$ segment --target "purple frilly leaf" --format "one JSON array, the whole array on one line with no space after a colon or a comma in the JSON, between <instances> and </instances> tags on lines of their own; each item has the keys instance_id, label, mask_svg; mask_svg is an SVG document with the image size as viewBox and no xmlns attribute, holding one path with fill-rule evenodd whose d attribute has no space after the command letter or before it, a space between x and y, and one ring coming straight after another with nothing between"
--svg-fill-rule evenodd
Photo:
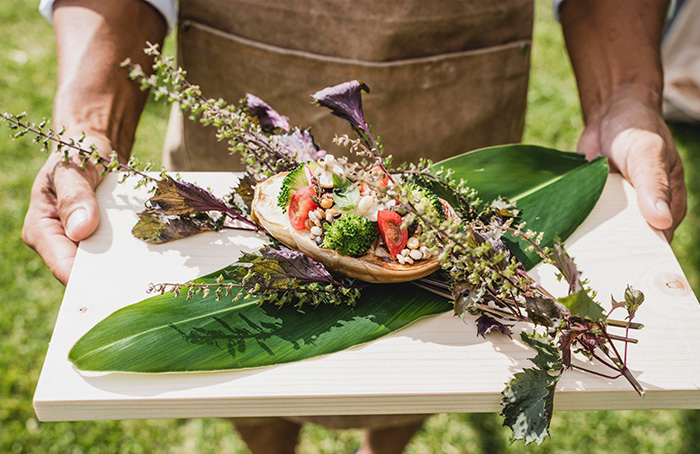
<instances>
[{"instance_id":1,"label":"purple frilly leaf","mask_svg":"<svg viewBox=\"0 0 700 454\"><path fill-rule=\"evenodd\" d=\"M313 137L308 130L304 129L294 128L291 133L274 136L272 140L276 141L280 149L294 158L297 163L311 161L316 161L325 156L327 151L320 150Z\"/></svg>"},{"instance_id":2,"label":"purple frilly leaf","mask_svg":"<svg viewBox=\"0 0 700 454\"><path fill-rule=\"evenodd\" d=\"M369 87L363 83L356 80L345 82L338 85L326 88L312 95L315 102L322 106L329 108L333 115L348 121L351 125L362 128L366 127L362 108L362 91L369 93Z\"/></svg>"},{"instance_id":3,"label":"purple frilly leaf","mask_svg":"<svg viewBox=\"0 0 700 454\"><path fill-rule=\"evenodd\" d=\"M454 301L454 314L461 317L475 305L481 301L485 294L485 289L483 286L477 287L465 280L456 282L452 285L451 290Z\"/></svg>"},{"instance_id":4,"label":"purple frilly leaf","mask_svg":"<svg viewBox=\"0 0 700 454\"><path fill-rule=\"evenodd\" d=\"M556 240L553 249L553 257L555 265L569 285L569 294L576 293L582 289L580 278L581 274L572 258L567 253L560 241Z\"/></svg>"},{"instance_id":5,"label":"purple frilly leaf","mask_svg":"<svg viewBox=\"0 0 700 454\"><path fill-rule=\"evenodd\" d=\"M323 265L302 253L280 245L279 249L267 248L261 249L260 253L265 259L277 262L287 277L297 279L303 282L324 282L329 283L333 282L333 278Z\"/></svg>"},{"instance_id":6,"label":"purple frilly leaf","mask_svg":"<svg viewBox=\"0 0 700 454\"><path fill-rule=\"evenodd\" d=\"M569 331L563 332L558 341L559 347L558 347L562 357L562 368L567 369L571 366L572 353L571 348L574 341L576 337L576 333Z\"/></svg>"},{"instance_id":7,"label":"purple frilly leaf","mask_svg":"<svg viewBox=\"0 0 700 454\"><path fill-rule=\"evenodd\" d=\"M525 304L528 316L534 324L550 327L557 325L563 317L562 311L552 299L541 297L525 297Z\"/></svg>"},{"instance_id":8,"label":"purple frilly leaf","mask_svg":"<svg viewBox=\"0 0 700 454\"><path fill-rule=\"evenodd\" d=\"M283 246L275 248L268 247L260 250L258 254L245 254L239 258L238 265L244 265L237 270L241 276L247 276L247 284L257 284L266 289L271 290L280 289L287 290L297 287L301 284L313 283L328 284L334 283L334 279L323 265L302 253ZM249 269L254 274L248 274Z\"/></svg>"},{"instance_id":9,"label":"purple frilly leaf","mask_svg":"<svg viewBox=\"0 0 700 454\"><path fill-rule=\"evenodd\" d=\"M504 324L485 314L483 314L476 320L477 326L477 335L481 335L483 337L495 330L496 331L508 336L512 338L512 334L509 326Z\"/></svg>"},{"instance_id":10,"label":"purple frilly leaf","mask_svg":"<svg viewBox=\"0 0 700 454\"><path fill-rule=\"evenodd\" d=\"M197 186L190 183L177 181L167 176L157 182L157 188L154 196L149 199L150 205L161 213L167 215L184 215L198 213L208 211L227 211L228 208L224 201L205 190Z\"/></svg>"},{"instance_id":11,"label":"purple frilly leaf","mask_svg":"<svg viewBox=\"0 0 700 454\"><path fill-rule=\"evenodd\" d=\"M230 205L236 205L236 196L240 197L240 201L244 204L247 211L249 211L253 201L256 182L250 174L246 173L241 177L240 177L237 185L229 196Z\"/></svg>"},{"instance_id":12,"label":"purple frilly leaf","mask_svg":"<svg viewBox=\"0 0 700 454\"><path fill-rule=\"evenodd\" d=\"M206 231L213 231L214 229L207 220L196 219L188 217L176 216L168 216L153 210L147 210L138 214L139 220L132 230L132 233L135 237L147 242L155 244L160 244L179 239L185 238Z\"/></svg>"},{"instance_id":13,"label":"purple frilly leaf","mask_svg":"<svg viewBox=\"0 0 700 454\"><path fill-rule=\"evenodd\" d=\"M271 132L277 128L281 129L288 132L290 128L287 117L280 114L264 101L260 98L251 94L247 94L245 100L245 104L247 107L250 115L257 118L262 129L267 132Z\"/></svg>"}]
</instances>

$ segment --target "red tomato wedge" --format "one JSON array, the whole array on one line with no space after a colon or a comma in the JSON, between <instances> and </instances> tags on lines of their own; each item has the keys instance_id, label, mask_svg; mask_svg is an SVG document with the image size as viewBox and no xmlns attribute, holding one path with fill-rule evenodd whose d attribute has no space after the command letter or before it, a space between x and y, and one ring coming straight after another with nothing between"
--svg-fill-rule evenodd
<instances>
[{"instance_id":1,"label":"red tomato wedge","mask_svg":"<svg viewBox=\"0 0 700 454\"><path fill-rule=\"evenodd\" d=\"M387 187L391 181L391 177L378 165L371 169L371 173L381 175L385 175L376 182L380 187ZM369 190L369 186L367 183L363 182L361 186L360 192L361 196L367 194Z\"/></svg>"},{"instance_id":2,"label":"red tomato wedge","mask_svg":"<svg viewBox=\"0 0 700 454\"><path fill-rule=\"evenodd\" d=\"M304 230L306 226L306 222L310 211L315 210L318 206L314 201L311 196L317 196L314 188L310 186L305 186L297 190L292 196L288 210L290 223L295 230Z\"/></svg>"},{"instance_id":3,"label":"red tomato wedge","mask_svg":"<svg viewBox=\"0 0 700 454\"><path fill-rule=\"evenodd\" d=\"M394 258L405 248L408 240L408 230L401 227L402 223L402 217L396 212L388 210L378 210L377 217L378 227L382 238L391 256Z\"/></svg>"},{"instance_id":4,"label":"red tomato wedge","mask_svg":"<svg viewBox=\"0 0 700 454\"><path fill-rule=\"evenodd\" d=\"M379 186L382 187L387 187L391 181L391 177L383 170L381 166L375 166L370 172L375 173L383 175L383 176L384 177L379 180Z\"/></svg>"}]
</instances>

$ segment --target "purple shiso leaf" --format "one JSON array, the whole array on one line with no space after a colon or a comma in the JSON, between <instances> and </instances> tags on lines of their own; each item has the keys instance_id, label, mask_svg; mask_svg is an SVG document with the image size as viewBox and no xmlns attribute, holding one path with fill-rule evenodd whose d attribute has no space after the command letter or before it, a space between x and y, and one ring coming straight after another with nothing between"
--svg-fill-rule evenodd
<instances>
[{"instance_id":1,"label":"purple shiso leaf","mask_svg":"<svg viewBox=\"0 0 700 454\"><path fill-rule=\"evenodd\" d=\"M298 162L316 161L326 155L326 150L320 150L313 137L308 130L304 129L295 128L291 133L274 136L273 140L276 140L280 149L287 153Z\"/></svg>"},{"instance_id":2,"label":"purple shiso leaf","mask_svg":"<svg viewBox=\"0 0 700 454\"><path fill-rule=\"evenodd\" d=\"M333 281L332 277L322 264L300 252L292 250L283 246L276 248L265 248L260 250L261 254L265 259L276 261L281 268L285 273L287 277L299 279L300 281L325 282L329 283Z\"/></svg>"},{"instance_id":3,"label":"purple shiso leaf","mask_svg":"<svg viewBox=\"0 0 700 454\"><path fill-rule=\"evenodd\" d=\"M178 181L168 176L157 182L157 188L155 194L149 201L150 205L155 209L166 215L183 215L197 213L207 211L227 211L228 208L224 201L205 190L191 183Z\"/></svg>"},{"instance_id":4,"label":"purple shiso leaf","mask_svg":"<svg viewBox=\"0 0 700 454\"><path fill-rule=\"evenodd\" d=\"M154 210L146 210L138 214L139 220L132 230L132 233L135 237L152 244L162 244L171 241L188 237L203 232L215 230L207 221L185 217L177 216L168 216Z\"/></svg>"},{"instance_id":5,"label":"purple shiso leaf","mask_svg":"<svg viewBox=\"0 0 700 454\"><path fill-rule=\"evenodd\" d=\"M232 206L235 202L234 194L239 196L242 203L249 207L251 206L254 198L254 194L256 182L252 176L248 173L246 173L241 177L239 177L238 183L229 196L229 200L232 200Z\"/></svg>"},{"instance_id":6,"label":"purple shiso leaf","mask_svg":"<svg viewBox=\"0 0 700 454\"><path fill-rule=\"evenodd\" d=\"M362 128L366 127L362 109L362 91L369 93L369 87L363 83L356 80L352 81L346 82L319 91L312 96L315 102L322 106L329 108L334 115L347 121L352 125Z\"/></svg>"},{"instance_id":7,"label":"purple shiso leaf","mask_svg":"<svg viewBox=\"0 0 700 454\"><path fill-rule=\"evenodd\" d=\"M576 336L573 332L569 331L567 332L563 332L558 342L560 351L562 356L562 365L564 369L568 369L571 364L571 360L572 356L571 347Z\"/></svg>"},{"instance_id":8,"label":"purple shiso leaf","mask_svg":"<svg viewBox=\"0 0 700 454\"><path fill-rule=\"evenodd\" d=\"M569 285L569 294L574 294L582 289L582 285L580 279L581 274L572 258L567 253L560 241L557 240L554 245L553 252L553 256L555 264L562 275Z\"/></svg>"},{"instance_id":9,"label":"purple shiso leaf","mask_svg":"<svg viewBox=\"0 0 700 454\"><path fill-rule=\"evenodd\" d=\"M260 98L251 94L247 94L245 100L245 105L247 106L250 115L258 118L260 125L265 132L272 132L276 127L285 131L289 131L290 127L287 117L280 114L264 101Z\"/></svg>"},{"instance_id":10,"label":"purple shiso leaf","mask_svg":"<svg viewBox=\"0 0 700 454\"><path fill-rule=\"evenodd\" d=\"M561 310L554 301L548 298L540 297L525 297L525 304L527 313L532 322L536 324L549 327L556 326L564 316Z\"/></svg>"},{"instance_id":11,"label":"purple shiso leaf","mask_svg":"<svg viewBox=\"0 0 700 454\"><path fill-rule=\"evenodd\" d=\"M493 331L499 332L507 336L512 338L512 333L509 326L502 323L483 313L476 321L477 325L477 335L484 337L489 334Z\"/></svg>"}]
</instances>

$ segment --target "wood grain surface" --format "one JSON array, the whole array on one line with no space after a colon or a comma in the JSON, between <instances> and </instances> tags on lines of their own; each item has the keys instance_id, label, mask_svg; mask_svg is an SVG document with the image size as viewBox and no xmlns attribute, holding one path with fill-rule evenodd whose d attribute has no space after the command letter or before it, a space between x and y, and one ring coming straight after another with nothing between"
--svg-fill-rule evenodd
<instances>
[{"instance_id":1,"label":"wood grain surface","mask_svg":"<svg viewBox=\"0 0 700 454\"><path fill-rule=\"evenodd\" d=\"M149 282L183 282L231 264L242 251L251 251L261 246L265 240L249 233L209 233L163 245L149 245L132 237L130 231L148 195L127 184L117 185L115 176L108 176L98 189L102 220L98 232L81 244L63 301L34 398L35 411L41 421L294 415L389 414L452 412L496 412L504 385L535 354L521 342L499 335L477 337L473 319L460 320L447 313L420 321L396 333L366 345L319 358L279 366L240 371L165 374L85 373L76 370L67 358L71 346L96 323L118 309L150 296L146 292ZM599 294L598 300L606 306L612 294L620 300L627 283L645 292L646 298L635 319L646 326L632 335L640 341L629 348L628 359L631 370L647 392L641 399L624 379L610 380L575 371L566 371L556 390L555 410L589 410L655 408L700 408L700 307L667 242L647 225L639 213L633 189L617 175L610 175L601 199L587 220L566 243L569 251ZM218 195L225 195L236 182L235 175L223 173L187 173L182 177L210 188ZM549 266L541 266L532 271L536 278L558 296L566 291ZM593 363L587 366L604 372Z\"/></svg>"}]
</instances>

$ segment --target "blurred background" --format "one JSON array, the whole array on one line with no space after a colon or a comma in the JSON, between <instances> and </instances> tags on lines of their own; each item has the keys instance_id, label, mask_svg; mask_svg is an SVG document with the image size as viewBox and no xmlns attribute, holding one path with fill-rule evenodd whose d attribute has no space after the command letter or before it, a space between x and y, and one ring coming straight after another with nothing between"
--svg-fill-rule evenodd
<instances>
[{"instance_id":1,"label":"blurred background","mask_svg":"<svg viewBox=\"0 0 700 454\"><path fill-rule=\"evenodd\" d=\"M21 229L33 180L45 157L29 139L13 142L9 129L0 129L0 300L0 453L247 453L247 449L227 422L213 419L39 423L32 407L32 398L65 288L50 275L40 258L21 241ZM579 453L680 453L700 452L700 411L649 410L645 411L556 412L551 426L552 437L541 446L509 445L509 430L502 427L498 414L433 415L409 446L407 453ZM34 122L50 116L56 81L56 59L51 25L37 12L38 0L1 0L0 5L0 110L17 113L27 111ZM583 127L573 75L562 41L560 28L553 17L550 0L537 0L536 18L528 112L524 142L573 151ZM700 125L671 124L671 128L684 162L689 195L687 215L671 244L697 296L700 287L700 205L700 180L696 179L700 166ZM134 152L142 161L151 160L160 168L160 152L165 132L168 106L150 102L139 128ZM311 454L352 452L360 443L361 431L336 432L309 425L302 432L300 453ZM164 49L173 53L172 36Z\"/></svg>"}]
</instances>

